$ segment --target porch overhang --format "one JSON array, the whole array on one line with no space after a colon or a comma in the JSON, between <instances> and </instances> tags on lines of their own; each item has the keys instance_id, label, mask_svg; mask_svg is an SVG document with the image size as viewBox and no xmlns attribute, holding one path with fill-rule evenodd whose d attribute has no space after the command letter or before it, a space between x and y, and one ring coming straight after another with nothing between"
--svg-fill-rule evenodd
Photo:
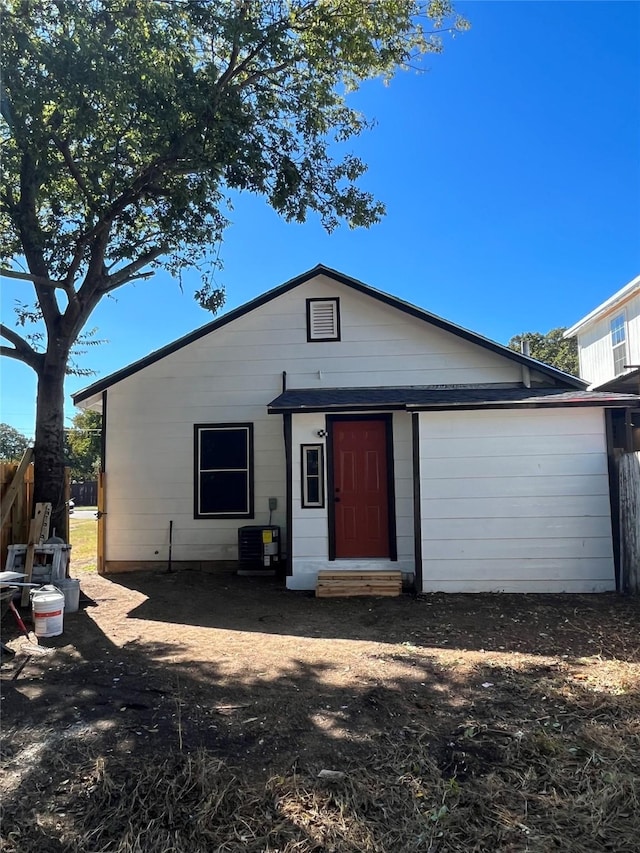
<instances>
[{"instance_id":1,"label":"porch overhang","mask_svg":"<svg viewBox=\"0 0 640 853\"><path fill-rule=\"evenodd\" d=\"M596 406L608 408L626 408L640 405L640 395L636 394L558 389L550 388L445 386L407 386L403 387L343 388L311 388L286 390L268 404L268 414L290 414L306 412L355 412L400 410L409 411L491 409L511 409L549 407L573 407Z\"/></svg>"},{"instance_id":2,"label":"porch overhang","mask_svg":"<svg viewBox=\"0 0 640 853\"><path fill-rule=\"evenodd\" d=\"M640 394L640 367L636 367L628 372L620 375L598 386L594 385L592 390L602 392L612 392L621 393Z\"/></svg>"}]
</instances>

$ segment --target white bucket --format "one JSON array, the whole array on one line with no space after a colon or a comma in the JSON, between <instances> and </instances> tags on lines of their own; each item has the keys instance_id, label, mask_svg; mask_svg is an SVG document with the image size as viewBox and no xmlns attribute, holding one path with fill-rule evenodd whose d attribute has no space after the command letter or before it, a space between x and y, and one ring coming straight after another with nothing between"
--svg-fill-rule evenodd
<instances>
[{"instance_id":1,"label":"white bucket","mask_svg":"<svg viewBox=\"0 0 640 853\"><path fill-rule=\"evenodd\" d=\"M55 587L59 589L64 595L64 608L66 613L73 613L78 611L79 607L80 580L71 578L64 578L55 581Z\"/></svg>"},{"instance_id":2,"label":"white bucket","mask_svg":"<svg viewBox=\"0 0 640 853\"><path fill-rule=\"evenodd\" d=\"M63 631L63 618L65 602L65 596L56 587L49 585L32 592L32 612L36 637L51 637L60 635Z\"/></svg>"}]
</instances>

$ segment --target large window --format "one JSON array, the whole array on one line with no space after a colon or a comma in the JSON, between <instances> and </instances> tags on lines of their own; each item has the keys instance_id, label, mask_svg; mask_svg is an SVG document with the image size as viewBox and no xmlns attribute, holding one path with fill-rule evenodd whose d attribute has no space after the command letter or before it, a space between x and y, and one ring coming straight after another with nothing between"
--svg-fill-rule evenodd
<instances>
[{"instance_id":1,"label":"large window","mask_svg":"<svg viewBox=\"0 0 640 853\"><path fill-rule=\"evenodd\" d=\"M625 314L619 314L611 320L610 325L611 341L613 354L614 368L614 374L617 376L624 372L624 366L627 361L626 332Z\"/></svg>"},{"instance_id":2,"label":"large window","mask_svg":"<svg viewBox=\"0 0 640 853\"><path fill-rule=\"evenodd\" d=\"M199 518L253 518L253 424L230 424L195 425L195 476L194 517Z\"/></svg>"}]
</instances>

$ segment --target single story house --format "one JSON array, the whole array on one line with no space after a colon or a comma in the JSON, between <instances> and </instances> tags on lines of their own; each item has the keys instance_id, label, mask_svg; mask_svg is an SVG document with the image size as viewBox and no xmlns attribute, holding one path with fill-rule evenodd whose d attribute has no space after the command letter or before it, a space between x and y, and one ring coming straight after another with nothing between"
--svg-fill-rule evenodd
<instances>
[{"instance_id":1,"label":"single story house","mask_svg":"<svg viewBox=\"0 0 640 853\"><path fill-rule=\"evenodd\" d=\"M314 589L319 569L400 570L417 591L598 592L617 588L612 536L607 425L610 411L638 405L636 394L586 391L587 383L325 266L317 266L74 395L76 406L103 411L101 571L112 572L167 565L170 537L173 566L207 566L238 559L239 531L263 527L269 543L272 524L279 529L289 589ZM264 560L276 559L276 546L271 542Z\"/></svg>"}]
</instances>

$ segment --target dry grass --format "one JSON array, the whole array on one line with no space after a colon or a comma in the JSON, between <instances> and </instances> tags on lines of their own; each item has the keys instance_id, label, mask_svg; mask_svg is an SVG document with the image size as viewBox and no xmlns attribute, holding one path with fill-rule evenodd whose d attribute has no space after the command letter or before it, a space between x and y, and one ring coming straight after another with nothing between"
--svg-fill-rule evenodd
<instances>
[{"instance_id":1,"label":"dry grass","mask_svg":"<svg viewBox=\"0 0 640 853\"><path fill-rule=\"evenodd\" d=\"M99 604L86 620L72 620L57 670L37 660L3 700L5 755L0 840L2 853L555 853L635 853L640 847L640 658L637 601L619 598L429 597L423 600L318 601L256 590L241 579L217 582L194 574L201 614L214 615L213 628L188 624L175 591L187 580L159 574L132 590L96 576L86 580L89 593ZM355 625L363 617L374 639L341 638L340 624ZM279 614L290 635L265 632L264 615ZM163 589L176 625L160 618ZM260 630L243 629L234 601ZM322 768L344 773L336 782L318 778ZM5 714L15 689L14 734ZM391 637L396 624L416 642ZM144 652L137 653L135 637L144 630ZM147 620L137 619L136 607L147 607ZM108 643L101 644L98 633L101 619ZM369 627L377 607L381 628ZM296 617L308 633L295 636ZM316 626L324 626L326 638L315 638Z\"/></svg>"},{"instance_id":2,"label":"dry grass","mask_svg":"<svg viewBox=\"0 0 640 853\"><path fill-rule=\"evenodd\" d=\"M93 519L76 519L70 517L69 536L72 547L71 554L71 574L77 571L95 571L97 564L96 554L97 540L97 521Z\"/></svg>"},{"instance_id":3,"label":"dry grass","mask_svg":"<svg viewBox=\"0 0 640 853\"><path fill-rule=\"evenodd\" d=\"M544 729L529 734L469 726L461 732L457 745L495 756L490 771L460 780L440 772L427 731L404 731L373 744L367 766L346 766L344 779L335 783L290 772L257 786L206 751L170 754L154 760L102 757L83 767L59 767L76 782L69 787L67 803L47 813L46 800L22 789L23 812L11 815L12 832L6 836L2 851L40 853L62 850L78 853L147 853L151 851L241 853L442 853L479 851L593 853L597 851L637 851L639 793L638 764L640 723L638 702L625 697L620 704L620 716L636 720L628 725L585 712L565 721L574 734Z\"/></svg>"}]
</instances>

